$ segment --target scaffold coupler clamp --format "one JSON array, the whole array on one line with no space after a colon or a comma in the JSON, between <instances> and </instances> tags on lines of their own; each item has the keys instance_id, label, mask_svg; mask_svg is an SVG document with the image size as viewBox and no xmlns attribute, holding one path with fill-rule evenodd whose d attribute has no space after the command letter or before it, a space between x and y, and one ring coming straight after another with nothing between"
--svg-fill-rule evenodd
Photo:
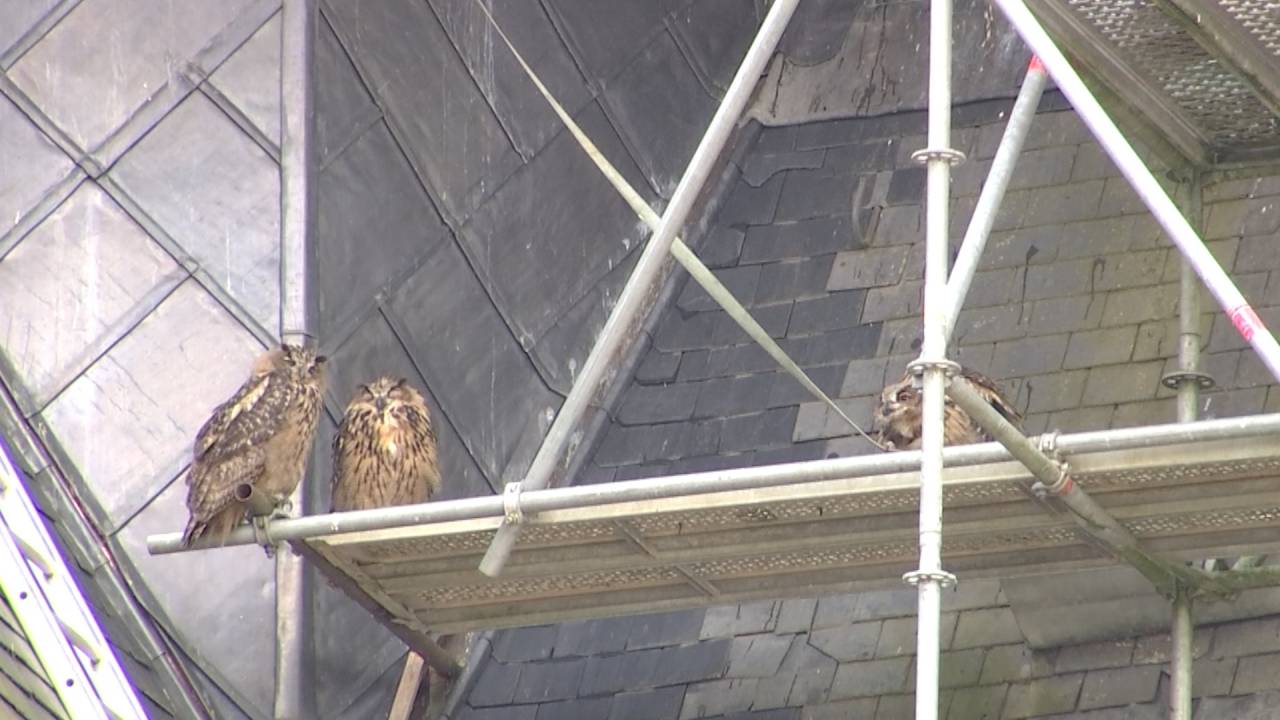
<instances>
[{"instance_id":1,"label":"scaffold coupler clamp","mask_svg":"<svg viewBox=\"0 0 1280 720\"><path fill-rule=\"evenodd\" d=\"M940 569L935 571L922 571L918 570L909 572L903 575L903 582L916 588L923 581L930 581L938 583L941 588L954 587L957 583L956 575Z\"/></svg>"},{"instance_id":2,"label":"scaffold coupler clamp","mask_svg":"<svg viewBox=\"0 0 1280 720\"><path fill-rule=\"evenodd\" d=\"M522 482L514 481L505 485L503 495L504 523L510 525L520 525L524 520L524 515L521 503Z\"/></svg>"},{"instance_id":3,"label":"scaffold coupler clamp","mask_svg":"<svg viewBox=\"0 0 1280 720\"><path fill-rule=\"evenodd\" d=\"M923 165L934 160L943 160L953 167L961 164L967 160L966 155L962 152L953 148L925 148L913 152L910 157L915 163Z\"/></svg>"},{"instance_id":4,"label":"scaffold coupler clamp","mask_svg":"<svg viewBox=\"0 0 1280 720\"><path fill-rule=\"evenodd\" d=\"M943 369L948 383L954 377L960 374L962 369L958 363L944 358L940 359L926 359L922 356L908 363L906 367L907 372L917 381L921 379L925 371L929 369Z\"/></svg>"},{"instance_id":5,"label":"scaffold coupler clamp","mask_svg":"<svg viewBox=\"0 0 1280 720\"><path fill-rule=\"evenodd\" d=\"M255 515L251 516L251 526L253 533L255 543L261 546L269 557L273 554L275 546L277 542L272 536L271 531L271 523L277 516L273 514L266 515Z\"/></svg>"},{"instance_id":6,"label":"scaffold coupler clamp","mask_svg":"<svg viewBox=\"0 0 1280 720\"><path fill-rule=\"evenodd\" d=\"M1196 383L1201 391L1211 390L1216 384L1214 379L1209 374L1194 370L1175 370L1164 374L1161 378L1162 385L1173 390L1177 390L1185 383L1192 382Z\"/></svg>"},{"instance_id":7,"label":"scaffold coupler clamp","mask_svg":"<svg viewBox=\"0 0 1280 720\"><path fill-rule=\"evenodd\" d=\"M1061 451L1058 445L1059 431L1055 430L1042 434L1038 439L1038 449L1052 460L1058 469L1058 479L1051 485L1047 485L1040 481L1036 481L1032 486L1032 492L1042 500L1046 499L1050 496L1057 497L1065 496L1073 490L1074 484L1070 474L1069 465L1063 458Z\"/></svg>"}]
</instances>

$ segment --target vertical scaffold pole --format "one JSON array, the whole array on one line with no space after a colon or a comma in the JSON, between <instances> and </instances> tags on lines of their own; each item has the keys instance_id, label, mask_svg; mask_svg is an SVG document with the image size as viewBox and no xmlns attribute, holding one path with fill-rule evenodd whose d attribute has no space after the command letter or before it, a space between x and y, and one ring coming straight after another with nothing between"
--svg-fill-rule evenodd
<instances>
[{"instance_id":1,"label":"vertical scaffold pole","mask_svg":"<svg viewBox=\"0 0 1280 720\"><path fill-rule=\"evenodd\" d=\"M1183 258L1180 271L1178 370L1162 380L1177 389L1177 419L1181 424L1197 420L1200 391L1212 382L1200 370L1200 286L1193 265ZM1186 587L1180 587L1172 600L1172 647L1170 677L1169 717L1173 720L1191 720L1193 671L1193 602ZM1193 170L1185 186L1185 212L1187 219L1198 232L1202 229L1202 186L1199 172Z\"/></svg>"},{"instance_id":2,"label":"vertical scaffold pole","mask_svg":"<svg viewBox=\"0 0 1280 720\"><path fill-rule=\"evenodd\" d=\"M314 171L311 69L313 65L317 7L315 0L284 0L282 13L280 86L282 111L280 333L286 343L307 344L314 340L315 297L309 285L315 267L312 241L315 212L312 177ZM307 663L311 637L311 605L306 570L301 557L282 545L276 555L276 636L274 718L290 720L316 717L309 703L314 696L308 694ZM303 482L290 498L295 512L303 511Z\"/></svg>"},{"instance_id":3,"label":"vertical scaffold pole","mask_svg":"<svg viewBox=\"0 0 1280 720\"><path fill-rule=\"evenodd\" d=\"M955 578L941 569L943 412L947 375L955 366L946 360L945 304L948 257L948 222L951 165L964 157L951 148L951 0L932 0L930 16L929 110L927 148L915 153L912 158L926 164L927 172L925 275L922 354L909 368L922 376L923 396L919 526L919 568L903 578L918 589L916 720L936 720L938 709L941 589L953 583Z\"/></svg>"}]
</instances>

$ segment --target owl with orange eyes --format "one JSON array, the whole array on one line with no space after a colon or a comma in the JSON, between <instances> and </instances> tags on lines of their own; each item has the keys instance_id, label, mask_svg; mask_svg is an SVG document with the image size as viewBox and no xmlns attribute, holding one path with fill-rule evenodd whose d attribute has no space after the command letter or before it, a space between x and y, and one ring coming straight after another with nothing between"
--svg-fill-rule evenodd
<instances>
[{"instance_id":1,"label":"owl with orange eyes","mask_svg":"<svg viewBox=\"0 0 1280 720\"><path fill-rule=\"evenodd\" d=\"M922 394L909 373L883 390L873 418L873 434L886 450L899 450L918 449L921 443L922 423ZM985 442L993 439L963 410L948 397L944 406L944 445L954 445ZM980 373L966 369L960 373L999 413L1017 427L1021 424L1021 415L1003 395L995 383Z\"/></svg>"}]
</instances>

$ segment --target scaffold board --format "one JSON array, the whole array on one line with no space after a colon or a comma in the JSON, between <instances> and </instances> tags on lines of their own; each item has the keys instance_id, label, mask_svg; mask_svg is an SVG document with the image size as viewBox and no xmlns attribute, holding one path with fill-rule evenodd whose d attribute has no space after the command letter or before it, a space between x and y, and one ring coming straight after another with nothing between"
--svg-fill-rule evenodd
<instances>
[{"instance_id":1,"label":"scaffold board","mask_svg":"<svg viewBox=\"0 0 1280 720\"><path fill-rule=\"evenodd\" d=\"M1280 158L1280 13L1274 0L1045 0L1029 4L1054 37L1126 127L1157 148L1171 145L1181 157L1205 168L1246 161L1275 161Z\"/></svg>"},{"instance_id":2,"label":"scaffold board","mask_svg":"<svg viewBox=\"0 0 1280 720\"><path fill-rule=\"evenodd\" d=\"M917 473L904 472L551 511L530 516L509 563L499 579L482 575L476 568L500 521L499 517L312 537L298 545L333 581L408 638L417 633L496 628L735 603L751 599L805 597L898 585L917 561ZM1154 553L1186 559L1280 550L1280 437L1269 435L1241 439L1193 442L1131 450L1082 453L1067 457L1074 479ZM1067 516L1050 514L1025 490L1029 475L1021 464L1009 461L945 469L944 566L960 578L1005 577L1118 564L1088 541Z\"/></svg>"}]
</instances>

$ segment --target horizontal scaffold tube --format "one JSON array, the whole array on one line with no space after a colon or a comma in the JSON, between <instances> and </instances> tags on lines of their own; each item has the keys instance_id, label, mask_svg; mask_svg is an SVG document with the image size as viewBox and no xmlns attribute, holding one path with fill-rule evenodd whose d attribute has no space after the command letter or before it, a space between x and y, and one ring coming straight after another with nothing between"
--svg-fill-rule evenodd
<instances>
[{"instance_id":1,"label":"horizontal scaffold tube","mask_svg":"<svg viewBox=\"0 0 1280 720\"><path fill-rule=\"evenodd\" d=\"M524 512L538 512L756 488L919 470L921 457L919 450L867 455L661 477L585 486L523 491L519 504ZM504 514L503 496L481 497L269 521L266 534L275 541L289 541L336 534L481 518L501 518ZM1140 448L1190 442L1280 434L1280 414L1263 415L1090 432L1058 436L1056 446L1064 454ZM944 450L944 465L954 467L1012 460L1012 455L997 442L948 448ZM146 543L151 554L182 552L180 532L149 536ZM226 545L256 544L253 528L237 527L228 537ZM211 547L207 542L197 541L192 549Z\"/></svg>"}]
</instances>

